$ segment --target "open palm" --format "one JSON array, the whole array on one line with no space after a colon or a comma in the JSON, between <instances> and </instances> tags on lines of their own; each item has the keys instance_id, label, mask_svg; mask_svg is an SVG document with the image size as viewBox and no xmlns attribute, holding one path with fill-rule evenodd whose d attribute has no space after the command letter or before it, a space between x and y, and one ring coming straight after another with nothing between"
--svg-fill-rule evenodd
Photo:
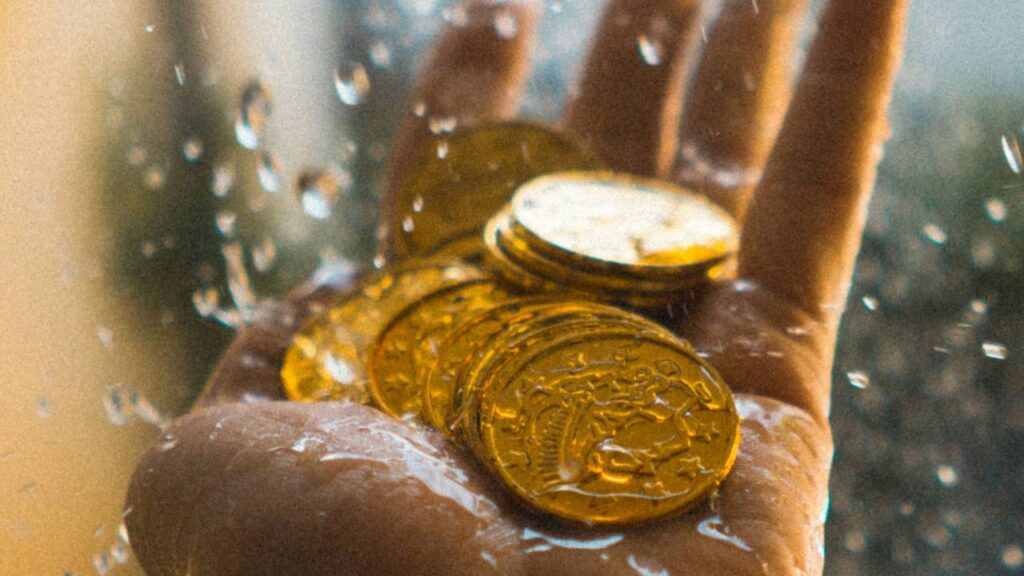
<instances>
[{"instance_id":1,"label":"open palm","mask_svg":"<svg viewBox=\"0 0 1024 576\"><path fill-rule=\"evenodd\" d=\"M530 574L816 574L823 568L822 536L832 449L828 410L833 349L886 126L885 111L900 52L907 0L831 0L825 9L803 74L791 102L789 65L805 0L727 0L706 42L685 109L682 104L689 55L697 46L700 0L614 0L609 4L576 95L567 106L564 127L581 135L617 170L673 178L714 198L744 223L736 277L680 299L664 318L705 355L731 386L743 421L741 446L732 474L712 501L681 517L643 526L601 530L567 526L520 510L463 450L419 423L393 420L370 407L343 403L284 403L278 372L291 333L309 309L349 290L358 274L350 269L324 269L282 303L265 307L224 354L194 412L180 419L140 463L129 492L127 521L133 546L148 575ZM447 30L426 62L416 97L432 115L456 116L462 125L513 116L526 71L535 9L519 3L480 0L469 4L466 19ZM383 219L395 231L412 199L402 197L402 182L415 154L429 136L426 119L410 113L395 148ZM513 18L518 32L513 38L494 22Z\"/></svg>"}]
</instances>

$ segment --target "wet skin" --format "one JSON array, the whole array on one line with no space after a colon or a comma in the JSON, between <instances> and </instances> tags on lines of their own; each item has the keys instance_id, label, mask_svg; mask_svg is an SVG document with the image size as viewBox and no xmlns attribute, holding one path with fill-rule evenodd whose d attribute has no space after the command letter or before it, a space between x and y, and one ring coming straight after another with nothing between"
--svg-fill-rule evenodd
<instances>
[{"instance_id":1,"label":"wet skin","mask_svg":"<svg viewBox=\"0 0 1024 576\"><path fill-rule=\"evenodd\" d=\"M726 0L699 59L694 58L701 4L698 0L613 0L608 6L578 88L565 110L564 128L580 134L617 169L669 178L708 194L743 221L741 248L734 276L700 292L682 294L663 319L707 355L733 389L743 421L740 451L734 470L714 499L680 518L610 531L571 527L521 511L466 453L420 423L393 420L371 407L336 403L309 405L283 402L278 371L291 332L309 310L350 289L359 272L349 269L325 269L282 302L266 306L225 352L199 401L140 462L127 497L127 522L134 550L149 575L536 574L684 574L688 575L815 574L822 572L822 538L832 446L828 417L833 350L887 124L886 107L901 52L906 0L830 0L822 15L805 69L794 83L788 69L805 2L798 0ZM512 117L526 74L537 9L526 4L478 1L470 4L465 25L446 29L424 66L415 101L427 104L427 116L454 115L462 125ZM409 114L395 147L383 220L394 231L412 200L401 196L401 182L412 156L428 135L426 119ZM640 60L636 37L656 33L661 43L662 64L650 67ZM506 9L518 20L518 34L510 40L495 32L494 17ZM682 83L693 61L696 77L684 107Z\"/></svg>"}]
</instances>

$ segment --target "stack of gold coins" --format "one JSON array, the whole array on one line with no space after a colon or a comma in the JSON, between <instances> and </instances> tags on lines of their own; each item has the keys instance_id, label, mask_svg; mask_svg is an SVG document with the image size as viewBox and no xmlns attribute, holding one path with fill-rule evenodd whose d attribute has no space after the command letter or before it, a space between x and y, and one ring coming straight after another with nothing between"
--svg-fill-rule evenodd
<instances>
[{"instance_id":1,"label":"stack of gold coins","mask_svg":"<svg viewBox=\"0 0 1024 576\"><path fill-rule=\"evenodd\" d=\"M488 261L496 272L514 284L531 289L569 288L594 298L622 302L641 307L657 306L679 297L680 291L703 283L718 276L737 246L737 226L726 212L701 196L664 182L604 172L566 172L539 177L521 186L508 204L489 221L484 232Z\"/></svg>"},{"instance_id":2,"label":"stack of gold coins","mask_svg":"<svg viewBox=\"0 0 1024 576\"><path fill-rule=\"evenodd\" d=\"M559 135L531 125L505 124L446 136L444 155L455 155L448 167L429 158L409 180L415 203L397 251L407 256L401 264L375 272L332 304L314 312L294 334L280 373L288 398L307 402L339 400L374 404L390 417L424 421L470 452L520 501L535 511L586 524L623 524L668 516L691 508L723 481L734 462L739 441L739 419L728 388L715 370L668 329L639 315L595 300L645 307L663 303L718 274L736 248L736 228L729 216L698 196L664 183L603 172L561 172L533 178L554 169L593 169L592 155ZM489 268L472 264L482 252ZM460 193L445 205L454 188Z\"/></svg>"}]
</instances>

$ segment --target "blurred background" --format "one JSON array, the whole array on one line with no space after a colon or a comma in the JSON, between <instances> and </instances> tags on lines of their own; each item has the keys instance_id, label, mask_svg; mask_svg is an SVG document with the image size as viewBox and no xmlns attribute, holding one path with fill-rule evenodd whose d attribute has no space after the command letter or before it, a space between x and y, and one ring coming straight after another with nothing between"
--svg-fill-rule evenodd
<instances>
[{"instance_id":1,"label":"blurred background","mask_svg":"<svg viewBox=\"0 0 1024 576\"><path fill-rule=\"evenodd\" d=\"M123 496L133 464L169 419L186 411L210 367L254 302L277 296L328 259L371 260L374 246L375 186L426 44L444 20L458 14L448 0L30 2L3 0L0 4L0 354L6 384L0 397L0 574L67 575L142 574L132 560L121 525ZM837 449L827 536L827 575L1024 574L1024 168L1020 142L1024 110L1024 4L1016 0L919 0L912 5L907 56L893 106L893 128L838 349L833 410ZM603 3L596 0L548 0L523 116L556 120Z\"/></svg>"}]
</instances>

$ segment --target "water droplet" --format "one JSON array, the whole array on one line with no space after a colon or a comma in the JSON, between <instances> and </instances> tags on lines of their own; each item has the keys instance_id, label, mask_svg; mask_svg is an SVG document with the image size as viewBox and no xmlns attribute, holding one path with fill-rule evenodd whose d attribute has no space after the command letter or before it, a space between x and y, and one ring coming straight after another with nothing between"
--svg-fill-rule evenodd
<instances>
[{"instance_id":1,"label":"water droplet","mask_svg":"<svg viewBox=\"0 0 1024 576\"><path fill-rule=\"evenodd\" d=\"M176 80L178 84L183 86L186 81L186 73L185 69L184 64L179 62L174 65L174 72Z\"/></svg>"},{"instance_id":2,"label":"water droplet","mask_svg":"<svg viewBox=\"0 0 1024 576\"><path fill-rule=\"evenodd\" d=\"M998 198L988 198L985 203L985 210L987 215L990 220L996 223L1002 223L1007 219L1008 211L1007 207L1004 201Z\"/></svg>"},{"instance_id":3,"label":"water droplet","mask_svg":"<svg viewBox=\"0 0 1024 576\"><path fill-rule=\"evenodd\" d=\"M220 210L215 215L215 220L218 231L223 237L228 238L233 237L236 231L237 215L235 212L228 210Z\"/></svg>"},{"instance_id":4,"label":"water droplet","mask_svg":"<svg viewBox=\"0 0 1024 576\"><path fill-rule=\"evenodd\" d=\"M441 116L439 117L433 117L428 120L428 127L431 133L436 135L454 132L457 125L457 119L453 116Z\"/></svg>"},{"instance_id":5,"label":"water droplet","mask_svg":"<svg viewBox=\"0 0 1024 576\"><path fill-rule=\"evenodd\" d=\"M426 115L427 105L423 102L418 102L414 104L412 111L416 117L422 118Z\"/></svg>"},{"instance_id":6,"label":"water droplet","mask_svg":"<svg viewBox=\"0 0 1024 576\"><path fill-rule=\"evenodd\" d=\"M970 302L970 307L973 312L977 314L982 315L986 314L988 310L988 304L983 300L979 299L975 299Z\"/></svg>"},{"instance_id":7,"label":"water droplet","mask_svg":"<svg viewBox=\"0 0 1024 576\"><path fill-rule=\"evenodd\" d=\"M154 165L148 168L144 176L143 181L146 188L153 191L161 189L166 184L166 174L162 167Z\"/></svg>"},{"instance_id":8,"label":"water droplet","mask_svg":"<svg viewBox=\"0 0 1024 576\"><path fill-rule=\"evenodd\" d=\"M403 219L402 226L403 231L407 233L411 233L415 228L415 224L413 218L410 216L408 216Z\"/></svg>"},{"instance_id":9,"label":"water droplet","mask_svg":"<svg viewBox=\"0 0 1024 576\"><path fill-rule=\"evenodd\" d=\"M192 295L193 304L197 312L200 316L205 318L214 314L219 304L220 295L217 289L212 287L200 287Z\"/></svg>"},{"instance_id":10,"label":"water droplet","mask_svg":"<svg viewBox=\"0 0 1024 576\"><path fill-rule=\"evenodd\" d=\"M180 440L175 436L171 434L164 434L160 439L160 443L157 447L159 451L165 452L174 449L179 444Z\"/></svg>"},{"instance_id":11,"label":"water droplet","mask_svg":"<svg viewBox=\"0 0 1024 576\"><path fill-rule=\"evenodd\" d=\"M186 140L183 144L182 148L183 154L186 160L193 163L197 162L201 158L203 151L203 143L198 137L194 136Z\"/></svg>"},{"instance_id":12,"label":"water droplet","mask_svg":"<svg viewBox=\"0 0 1024 576\"><path fill-rule=\"evenodd\" d=\"M446 159L448 155L449 151L449 144L447 140L443 140L438 143L437 150L437 155L439 159Z\"/></svg>"},{"instance_id":13,"label":"water droplet","mask_svg":"<svg viewBox=\"0 0 1024 576\"><path fill-rule=\"evenodd\" d=\"M370 91L370 80L366 70L362 64L349 62L338 67L334 70L334 81L337 94L341 102L349 106L357 106L365 100Z\"/></svg>"},{"instance_id":14,"label":"water droplet","mask_svg":"<svg viewBox=\"0 0 1024 576\"><path fill-rule=\"evenodd\" d=\"M1004 566L1011 569L1018 569L1024 566L1024 551L1020 545L1008 545L1003 548L1001 552L1001 560Z\"/></svg>"},{"instance_id":15,"label":"water droplet","mask_svg":"<svg viewBox=\"0 0 1024 576\"><path fill-rule=\"evenodd\" d=\"M390 67L392 62L392 55L391 50L387 44L379 40L373 43L370 48L369 53L370 62L378 69L386 69Z\"/></svg>"},{"instance_id":16,"label":"water droplet","mask_svg":"<svg viewBox=\"0 0 1024 576\"><path fill-rule=\"evenodd\" d=\"M129 422L131 418L131 412L124 392L119 385L108 387L107 393L102 397L102 402L109 421L115 426L119 427L123 426Z\"/></svg>"},{"instance_id":17,"label":"water droplet","mask_svg":"<svg viewBox=\"0 0 1024 576\"><path fill-rule=\"evenodd\" d=\"M1000 360L1006 359L1008 350L1005 345L997 342L985 341L982 345L983 352L985 356L991 359Z\"/></svg>"},{"instance_id":18,"label":"water droplet","mask_svg":"<svg viewBox=\"0 0 1024 576\"><path fill-rule=\"evenodd\" d=\"M864 550L867 542L863 532L857 530L853 530L845 534L843 541L845 549L853 553L858 553Z\"/></svg>"},{"instance_id":19,"label":"water droplet","mask_svg":"<svg viewBox=\"0 0 1024 576\"><path fill-rule=\"evenodd\" d=\"M450 26L457 28L463 28L468 22L468 13L465 6L460 3L453 6L446 7L442 11L442 17Z\"/></svg>"},{"instance_id":20,"label":"water droplet","mask_svg":"<svg viewBox=\"0 0 1024 576\"><path fill-rule=\"evenodd\" d=\"M867 295L862 298L862 302L865 308L870 311L877 311L881 303L877 297Z\"/></svg>"},{"instance_id":21,"label":"water droplet","mask_svg":"<svg viewBox=\"0 0 1024 576\"><path fill-rule=\"evenodd\" d=\"M308 170L301 173L296 184L296 192L305 213L312 218L320 220L325 220L330 217L334 206L340 197L340 192L337 180L331 170Z\"/></svg>"},{"instance_id":22,"label":"water droplet","mask_svg":"<svg viewBox=\"0 0 1024 576\"><path fill-rule=\"evenodd\" d=\"M651 66L659 66L662 62L662 53L663 49L660 41L651 38L644 34L638 36L637 46L641 59L647 64Z\"/></svg>"},{"instance_id":23,"label":"water droplet","mask_svg":"<svg viewBox=\"0 0 1024 576\"><path fill-rule=\"evenodd\" d=\"M154 242L150 241L145 241L141 246L141 252L144 257L148 259L155 255L157 248Z\"/></svg>"},{"instance_id":24,"label":"water droplet","mask_svg":"<svg viewBox=\"0 0 1024 576\"><path fill-rule=\"evenodd\" d=\"M413 198L412 208L413 212L418 213L422 212L424 205L424 200L422 196L418 194Z\"/></svg>"},{"instance_id":25,"label":"water droplet","mask_svg":"<svg viewBox=\"0 0 1024 576\"><path fill-rule=\"evenodd\" d=\"M850 384L852 386L859 389L864 389L868 387L870 382L869 377L866 372L859 370L855 370L847 372L847 377Z\"/></svg>"},{"instance_id":26,"label":"water droplet","mask_svg":"<svg viewBox=\"0 0 1024 576\"><path fill-rule=\"evenodd\" d=\"M96 329L96 333L97 337L104 348L109 349L113 348L114 344L114 333L111 327L104 325L99 325Z\"/></svg>"},{"instance_id":27,"label":"water droplet","mask_svg":"<svg viewBox=\"0 0 1024 576\"><path fill-rule=\"evenodd\" d=\"M150 33L154 32L156 27L154 26L156 25L151 22L147 22L144 26L144 28L145 32Z\"/></svg>"},{"instance_id":28,"label":"water droplet","mask_svg":"<svg viewBox=\"0 0 1024 576\"><path fill-rule=\"evenodd\" d=\"M226 197L234 187L236 175L233 167L226 164L219 164L213 171L213 175L211 189L215 197L222 198Z\"/></svg>"},{"instance_id":29,"label":"water droplet","mask_svg":"<svg viewBox=\"0 0 1024 576\"><path fill-rule=\"evenodd\" d=\"M93 566L96 576L104 576L110 572L112 568L109 558L105 553L97 553L99 554L94 554L92 560Z\"/></svg>"},{"instance_id":30,"label":"water droplet","mask_svg":"<svg viewBox=\"0 0 1024 576\"><path fill-rule=\"evenodd\" d=\"M135 167L139 166L147 159L147 151L142 145L134 145L127 150L126 159L129 165Z\"/></svg>"},{"instance_id":31,"label":"water droplet","mask_svg":"<svg viewBox=\"0 0 1024 576\"><path fill-rule=\"evenodd\" d=\"M237 112L234 128L237 142L246 149L254 150L259 147L260 141L264 131L267 118L270 114L272 106L272 97L270 92L259 79L253 79L246 86L241 93L239 108Z\"/></svg>"},{"instance_id":32,"label":"water droplet","mask_svg":"<svg viewBox=\"0 0 1024 576\"><path fill-rule=\"evenodd\" d=\"M955 468L949 465L944 464L936 467L936 476L940 483L945 487L955 487L959 482L959 477Z\"/></svg>"},{"instance_id":33,"label":"water droplet","mask_svg":"<svg viewBox=\"0 0 1024 576\"><path fill-rule=\"evenodd\" d=\"M110 557L118 564L126 564L129 559L129 554L128 549L125 543L117 540L111 547L110 552Z\"/></svg>"},{"instance_id":34,"label":"water droplet","mask_svg":"<svg viewBox=\"0 0 1024 576\"><path fill-rule=\"evenodd\" d=\"M48 419L52 417L52 407L48 398L42 397L36 400L36 415L41 419Z\"/></svg>"},{"instance_id":35,"label":"water droplet","mask_svg":"<svg viewBox=\"0 0 1024 576\"><path fill-rule=\"evenodd\" d=\"M261 241L251 248L251 252L253 264L256 270L261 273L265 273L271 269L277 257L277 251L276 246L272 238L268 236L264 236Z\"/></svg>"},{"instance_id":36,"label":"water droplet","mask_svg":"<svg viewBox=\"0 0 1024 576\"><path fill-rule=\"evenodd\" d=\"M494 18L494 26L496 31L500 37L509 40L513 39L517 36L519 29L518 21L514 13L510 10L505 9L498 11Z\"/></svg>"},{"instance_id":37,"label":"water droplet","mask_svg":"<svg viewBox=\"0 0 1024 576\"><path fill-rule=\"evenodd\" d=\"M1002 149L1006 159L1011 169L1015 174L1020 175L1024 169L1024 155L1022 155L1021 145L1018 139L1015 135L1002 136Z\"/></svg>"},{"instance_id":38,"label":"water droplet","mask_svg":"<svg viewBox=\"0 0 1024 576\"><path fill-rule=\"evenodd\" d=\"M947 234L940 228L937 225L929 223L922 228L922 233L928 240L937 245L942 245L946 243L948 239Z\"/></svg>"},{"instance_id":39,"label":"water droplet","mask_svg":"<svg viewBox=\"0 0 1024 576\"><path fill-rule=\"evenodd\" d=\"M276 161L271 153L268 151L263 154L262 159L257 168L257 176L262 188L269 193L275 193L281 188L281 180L278 174L278 167Z\"/></svg>"},{"instance_id":40,"label":"water droplet","mask_svg":"<svg viewBox=\"0 0 1024 576\"><path fill-rule=\"evenodd\" d=\"M382 269L386 264L386 257L382 254L376 254L373 259L373 264L374 268L378 269Z\"/></svg>"}]
</instances>

